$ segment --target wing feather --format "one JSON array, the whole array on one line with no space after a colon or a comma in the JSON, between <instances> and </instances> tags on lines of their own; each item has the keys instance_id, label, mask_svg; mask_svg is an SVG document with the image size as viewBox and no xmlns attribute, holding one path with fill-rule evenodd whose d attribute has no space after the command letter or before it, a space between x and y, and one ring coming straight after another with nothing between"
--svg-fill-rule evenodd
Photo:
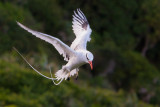
<instances>
[{"instance_id":1,"label":"wing feather","mask_svg":"<svg viewBox=\"0 0 160 107\"><path fill-rule=\"evenodd\" d=\"M72 49L67 45L57 38L54 37L47 34L46 34L32 30L29 28L28 28L20 23L18 22L16 23L22 28L33 34L35 36L43 40L44 40L49 43L53 45L59 53L59 54L63 56L65 61L68 61L70 57L74 56L75 53L73 49Z\"/></svg>"},{"instance_id":2,"label":"wing feather","mask_svg":"<svg viewBox=\"0 0 160 107\"><path fill-rule=\"evenodd\" d=\"M73 30L74 34L75 32L76 38L73 42L72 41L71 47L73 50L84 49L86 49L87 42L91 40L90 37L90 35L92 31L90 27L86 17L80 9L77 9L77 13L75 10L74 12L73 19L72 23L74 24L72 26Z\"/></svg>"}]
</instances>

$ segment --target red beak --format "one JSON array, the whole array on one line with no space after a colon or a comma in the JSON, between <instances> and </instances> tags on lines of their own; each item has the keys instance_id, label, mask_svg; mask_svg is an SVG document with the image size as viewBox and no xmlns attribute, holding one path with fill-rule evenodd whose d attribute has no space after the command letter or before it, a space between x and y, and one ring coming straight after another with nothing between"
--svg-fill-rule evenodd
<instances>
[{"instance_id":1,"label":"red beak","mask_svg":"<svg viewBox=\"0 0 160 107\"><path fill-rule=\"evenodd\" d=\"M92 71L93 69L92 61L88 61L90 65L91 69Z\"/></svg>"}]
</instances>

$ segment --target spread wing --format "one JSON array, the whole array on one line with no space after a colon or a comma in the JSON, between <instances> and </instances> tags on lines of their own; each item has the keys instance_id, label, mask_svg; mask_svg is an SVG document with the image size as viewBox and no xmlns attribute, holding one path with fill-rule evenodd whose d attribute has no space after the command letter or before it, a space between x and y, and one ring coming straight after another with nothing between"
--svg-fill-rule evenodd
<instances>
[{"instance_id":1,"label":"spread wing","mask_svg":"<svg viewBox=\"0 0 160 107\"><path fill-rule=\"evenodd\" d=\"M76 39L72 42L71 47L73 50L84 49L86 49L87 42L91 40L90 36L92 31L87 20L87 19L83 13L80 9L77 9L77 13L74 11L73 19L72 24L73 22L72 28L73 26L73 32L75 33L76 37Z\"/></svg>"},{"instance_id":2,"label":"spread wing","mask_svg":"<svg viewBox=\"0 0 160 107\"><path fill-rule=\"evenodd\" d=\"M39 38L46 41L47 42L51 44L56 48L60 55L63 55L65 61L68 61L70 57L74 56L75 53L73 49L72 49L67 45L57 38L54 37L43 33L32 30L29 28L28 28L20 23L18 22L16 23L22 28L26 30L34 35Z\"/></svg>"}]
</instances>

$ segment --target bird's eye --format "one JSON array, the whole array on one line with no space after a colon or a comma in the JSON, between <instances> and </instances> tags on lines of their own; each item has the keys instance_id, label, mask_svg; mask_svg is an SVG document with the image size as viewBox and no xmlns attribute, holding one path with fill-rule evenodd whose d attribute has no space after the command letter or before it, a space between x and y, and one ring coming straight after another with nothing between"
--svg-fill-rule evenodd
<instances>
[{"instance_id":1,"label":"bird's eye","mask_svg":"<svg viewBox=\"0 0 160 107\"><path fill-rule=\"evenodd\" d=\"M87 53L86 56L87 60L89 60L87 56Z\"/></svg>"}]
</instances>

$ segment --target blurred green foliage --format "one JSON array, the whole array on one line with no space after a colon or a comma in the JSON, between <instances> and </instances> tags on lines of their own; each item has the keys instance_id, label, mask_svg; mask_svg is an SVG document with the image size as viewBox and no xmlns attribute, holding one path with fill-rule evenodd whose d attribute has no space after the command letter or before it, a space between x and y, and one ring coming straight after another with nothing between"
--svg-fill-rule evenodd
<instances>
[{"instance_id":1,"label":"blurred green foliage","mask_svg":"<svg viewBox=\"0 0 160 107\"><path fill-rule=\"evenodd\" d=\"M15 64L11 63L3 59L4 60L0 60L0 77L1 75L0 82L1 85L0 90L0 106L15 107L42 107L46 106L48 107L57 106L80 107L84 107L84 105L87 107L89 106L94 107L112 106L114 107L118 106L122 107L127 106L138 106L153 107L140 101L137 101L137 97L134 93L127 95L126 96L127 93L121 90L117 92L111 91L113 90L109 90L98 88L99 87L95 88L89 86L85 86L81 87L79 84L75 84L72 82L63 82L60 86L56 86L50 81L44 78L32 71L23 67L21 66L23 65ZM87 78L84 79L83 82L87 81Z\"/></svg>"},{"instance_id":2,"label":"blurred green foliage","mask_svg":"<svg viewBox=\"0 0 160 107\"><path fill-rule=\"evenodd\" d=\"M160 45L160 9L160 0L129 0L131 1L123 0L98 0L83 0L79 1L71 0L66 1L64 0L0 0L0 106L14 107L23 106L35 106L39 107L44 106L79 106L86 106L101 107L105 106L114 107L145 107L160 106ZM19 27L15 22L18 21L31 28L57 37L69 45L70 45L75 37L72 31L72 21L73 9L81 8L88 20L93 31L91 35L92 39L90 43L88 43L88 48L94 55L94 69L91 73L87 64L83 66L80 71L80 77L78 81L64 82L59 86L54 86L51 81L47 80L36 74L33 71L26 68L27 64L23 63L19 58L12 50L12 47L16 47L21 52L26 55L30 63L43 71L47 71L50 65L55 73L64 64L63 59L53 47L53 46L33 36ZM49 73L47 72L44 74L49 75Z\"/></svg>"}]
</instances>

